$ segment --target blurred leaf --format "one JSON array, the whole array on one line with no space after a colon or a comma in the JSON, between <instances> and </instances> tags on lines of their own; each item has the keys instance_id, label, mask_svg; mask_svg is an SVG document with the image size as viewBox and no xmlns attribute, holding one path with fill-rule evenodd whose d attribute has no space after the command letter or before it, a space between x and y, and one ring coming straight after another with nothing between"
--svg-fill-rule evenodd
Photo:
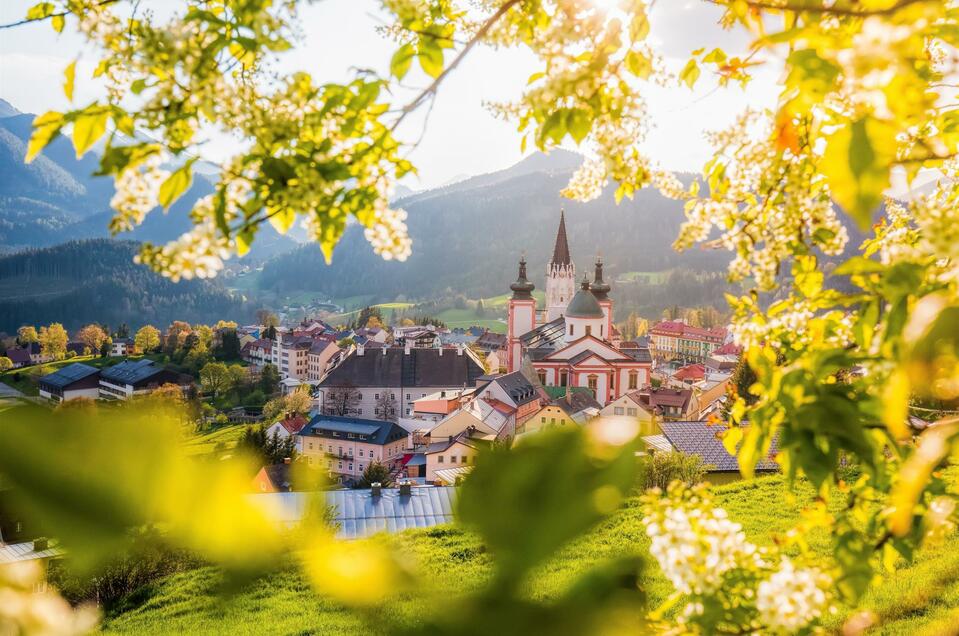
<instances>
[{"instance_id":1,"label":"blurred leaf","mask_svg":"<svg viewBox=\"0 0 959 636\"><path fill-rule=\"evenodd\" d=\"M75 80L76 64L76 59L65 69L64 76L64 86L63 86L65 95L69 101L73 100Z\"/></svg>"},{"instance_id":2,"label":"blurred leaf","mask_svg":"<svg viewBox=\"0 0 959 636\"><path fill-rule=\"evenodd\" d=\"M872 118L863 118L839 129L828 138L822 161L822 170L828 180L832 194L837 203L864 229L869 227L873 214L878 210L884 192L889 186L890 170L896 155L895 130L890 126Z\"/></svg>"},{"instance_id":3,"label":"blurred leaf","mask_svg":"<svg viewBox=\"0 0 959 636\"><path fill-rule=\"evenodd\" d=\"M882 398L883 404L882 415L884 423L892 436L898 440L905 440L909 438L911 432L907 423L910 392L910 385L909 378L903 370L897 369L890 376L885 385Z\"/></svg>"},{"instance_id":4,"label":"blurred leaf","mask_svg":"<svg viewBox=\"0 0 959 636\"><path fill-rule=\"evenodd\" d=\"M192 158L177 170L170 175L161 185L159 191L159 203L166 211L179 198L188 190L192 182L192 166L196 159Z\"/></svg>"},{"instance_id":5,"label":"blurred leaf","mask_svg":"<svg viewBox=\"0 0 959 636\"><path fill-rule=\"evenodd\" d=\"M33 130L28 145L27 151L24 159L25 163L30 163L50 142L59 133L65 122L62 114L54 111L49 111L35 118L32 124Z\"/></svg>"},{"instance_id":6,"label":"blurred leaf","mask_svg":"<svg viewBox=\"0 0 959 636\"><path fill-rule=\"evenodd\" d=\"M691 90L700 76L700 69L695 59L690 59L681 72L679 76L680 81L686 84Z\"/></svg>"},{"instance_id":7,"label":"blurred leaf","mask_svg":"<svg viewBox=\"0 0 959 636\"><path fill-rule=\"evenodd\" d=\"M412 44L408 43L398 49L394 54L391 60L390 67L390 71L396 78L401 80L407 73L411 67L412 61L415 56L415 52Z\"/></svg>"},{"instance_id":8,"label":"blurred leaf","mask_svg":"<svg viewBox=\"0 0 959 636\"><path fill-rule=\"evenodd\" d=\"M517 577L616 509L631 485L635 469L636 431L621 432L608 429L612 424L598 422L589 435L578 429L557 429L524 438L511 449L497 448L479 456L475 469L463 486L458 505L458 512L463 521L477 530L497 558L497 567L504 578ZM492 505L497 514L491 514Z\"/></svg>"},{"instance_id":9,"label":"blurred leaf","mask_svg":"<svg viewBox=\"0 0 959 636\"><path fill-rule=\"evenodd\" d=\"M78 113L74 121L73 140L77 158L81 158L105 133L109 117L108 110L101 108L96 108L89 111L82 111Z\"/></svg>"}]
</instances>

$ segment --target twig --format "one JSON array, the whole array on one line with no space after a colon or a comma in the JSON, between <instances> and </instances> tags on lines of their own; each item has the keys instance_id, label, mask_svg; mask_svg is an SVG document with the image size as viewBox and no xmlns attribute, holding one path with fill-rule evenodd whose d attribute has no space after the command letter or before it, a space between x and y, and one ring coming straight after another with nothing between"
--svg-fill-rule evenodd
<instances>
[{"instance_id":1,"label":"twig","mask_svg":"<svg viewBox=\"0 0 959 636\"><path fill-rule=\"evenodd\" d=\"M61 12L49 14L40 18L28 18L15 22L0 25L0 29L8 29L33 23L40 22L57 17L65 17L72 14L73 10L66 10ZM96 6L102 6L118 2L120 0L101 0Z\"/></svg>"},{"instance_id":2,"label":"twig","mask_svg":"<svg viewBox=\"0 0 959 636\"><path fill-rule=\"evenodd\" d=\"M774 0L745 0L745 4L754 9L775 10L795 12L805 12L830 15L837 15L859 17L889 15L911 5L929 0L900 0L894 4L884 8L870 9L835 7L828 7L819 2L815 5L807 4L801 1L795 2L778 2ZM708 0L714 4L727 4L721 0Z\"/></svg>"}]
</instances>

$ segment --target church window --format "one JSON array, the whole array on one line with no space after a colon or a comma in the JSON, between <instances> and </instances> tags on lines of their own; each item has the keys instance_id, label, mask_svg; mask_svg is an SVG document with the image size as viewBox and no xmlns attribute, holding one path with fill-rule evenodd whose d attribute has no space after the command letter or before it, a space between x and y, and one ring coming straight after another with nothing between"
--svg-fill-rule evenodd
<instances>
[{"instance_id":1,"label":"church window","mask_svg":"<svg viewBox=\"0 0 959 636\"><path fill-rule=\"evenodd\" d=\"M565 369L560 372L560 386L564 387L567 386L568 382L568 373Z\"/></svg>"},{"instance_id":2,"label":"church window","mask_svg":"<svg viewBox=\"0 0 959 636\"><path fill-rule=\"evenodd\" d=\"M540 384L545 385L546 385L546 374L545 370L540 370L537 372Z\"/></svg>"},{"instance_id":3,"label":"church window","mask_svg":"<svg viewBox=\"0 0 959 636\"><path fill-rule=\"evenodd\" d=\"M586 336L590 336L591 334L591 326L586 324L585 331Z\"/></svg>"},{"instance_id":4,"label":"church window","mask_svg":"<svg viewBox=\"0 0 959 636\"><path fill-rule=\"evenodd\" d=\"M638 389L638 373L632 370L629 374L629 389Z\"/></svg>"},{"instance_id":5,"label":"church window","mask_svg":"<svg viewBox=\"0 0 959 636\"><path fill-rule=\"evenodd\" d=\"M593 395L594 399L595 399L597 393L598 385L598 377L595 375L589 375L587 379L588 387L591 391Z\"/></svg>"},{"instance_id":6,"label":"church window","mask_svg":"<svg viewBox=\"0 0 959 636\"><path fill-rule=\"evenodd\" d=\"M574 327L571 323L569 326L569 335L573 337Z\"/></svg>"}]
</instances>

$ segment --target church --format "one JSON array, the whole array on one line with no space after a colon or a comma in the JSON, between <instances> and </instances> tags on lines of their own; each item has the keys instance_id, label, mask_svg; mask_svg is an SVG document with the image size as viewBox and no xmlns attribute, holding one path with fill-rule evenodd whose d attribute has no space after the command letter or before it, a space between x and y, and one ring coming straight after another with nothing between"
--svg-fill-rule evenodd
<instances>
[{"instance_id":1,"label":"church","mask_svg":"<svg viewBox=\"0 0 959 636\"><path fill-rule=\"evenodd\" d=\"M527 277L525 256L520 259L518 277L510 287L513 293L508 304L508 344L507 365L510 372L520 370L527 362L535 371L541 384L548 387L587 387L600 404L605 404L649 384L652 363L648 348L623 342L613 322L613 301L609 295L611 288L604 280L602 259L597 258L592 283L585 274L577 286L575 267L570 257L565 221L565 215L562 211L552 257L546 269L545 308L539 310L533 294L534 285Z\"/></svg>"}]
</instances>

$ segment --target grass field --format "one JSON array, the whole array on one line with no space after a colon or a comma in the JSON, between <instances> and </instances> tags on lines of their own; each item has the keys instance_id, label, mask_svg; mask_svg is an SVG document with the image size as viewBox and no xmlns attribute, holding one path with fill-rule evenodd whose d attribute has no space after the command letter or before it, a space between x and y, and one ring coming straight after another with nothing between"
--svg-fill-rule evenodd
<instances>
[{"instance_id":1,"label":"grass field","mask_svg":"<svg viewBox=\"0 0 959 636\"><path fill-rule=\"evenodd\" d=\"M223 443L227 450L234 448L243 435L247 425L245 424L238 424L223 427L209 433L199 435L189 440L186 445L188 454L194 455L211 454L219 443Z\"/></svg>"},{"instance_id":2,"label":"grass field","mask_svg":"<svg viewBox=\"0 0 959 636\"><path fill-rule=\"evenodd\" d=\"M356 616L333 602L314 596L306 582L291 568L257 581L231 599L221 599L215 591L222 580L216 570L205 568L173 576L143 590L126 610L107 619L104 632L118 634L227 633L232 636L261 633L332 634L377 633ZM421 617L437 608L451 607L461 595L482 585L491 575L491 558L474 534L457 527L445 526L378 537L417 563L425 586L423 594L401 593L374 614L378 617L407 628L416 626ZM884 625L869 634L941 634L935 622L945 619L959 606L959 537L953 536L944 545L921 552L915 563L896 572L863 600L863 606L874 610ZM527 591L536 600L559 596L577 574L616 555L647 554L648 540L642 526L638 500L632 499L623 510L568 547L536 571ZM799 497L789 495L780 476L715 488L717 503L739 522L753 541L767 545L796 522L803 503L813 496L810 488L801 489ZM673 591L652 560L642 579L654 607ZM814 550L823 551L829 546L824 532L807 537ZM847 609L843 610L830 627L838 628Z\"/></svg>"}]
</instances>

